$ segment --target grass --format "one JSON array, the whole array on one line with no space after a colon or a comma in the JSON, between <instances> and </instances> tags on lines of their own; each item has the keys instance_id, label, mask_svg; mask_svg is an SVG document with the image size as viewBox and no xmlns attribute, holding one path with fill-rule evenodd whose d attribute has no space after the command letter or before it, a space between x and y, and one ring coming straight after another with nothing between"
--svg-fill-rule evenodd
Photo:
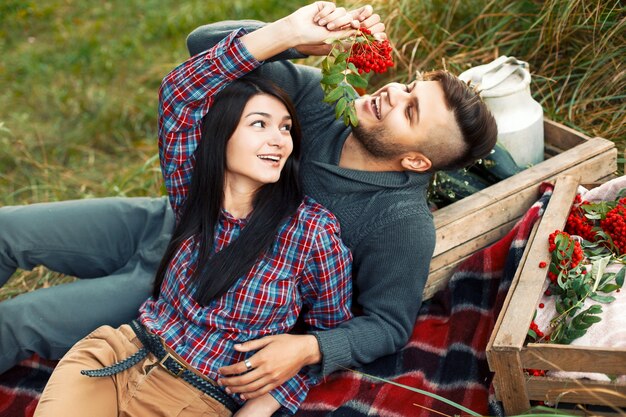
<instances>
[{"instance_id":1,"label":"grass","mask_svg":"<svg viewBox=\"0 0 626 417\"><path fill-rule=\"evenodd\" d=\"M306 3L302 0L245 0L219 1L127 0L93 1L49 0L42 2L19 0L7 0L0 3L0 173L0 205L8 205L109 196L154 196L163 193L157 157L156 126L157 91L163 75L187 57L185 37L193 28L209 22L237 18L247 18L271 21ZM0 300L37 288L53 285L69 280L40 268L32 272L18 272L0 291Z\"/></svg>"}]
</instances>

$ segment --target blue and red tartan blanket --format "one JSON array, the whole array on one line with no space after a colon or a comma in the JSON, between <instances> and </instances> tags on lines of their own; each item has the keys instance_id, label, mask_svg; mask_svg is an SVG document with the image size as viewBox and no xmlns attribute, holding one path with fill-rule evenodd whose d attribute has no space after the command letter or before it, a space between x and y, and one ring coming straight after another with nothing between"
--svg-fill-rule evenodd
<instances>
[{"instance_id":1,"label":"blue and red tartan blanket","mask_svg":"<svg viewBox=\"0 0 626 417\"><path fill-rule=\"evenodd\" d=\"M297 415L303 417L339 416L344 417L384 416L395 417L409 416L416 417L442 415L468 415L462 411L437 399L368 377L366 374L389 380L443 397L482 415L503 415L491 388L492 376L487 363L485 351L491 333L535 222L540 218L552 193L552 186L544 186L542 196L507 235L491 246L473 255L459 266L445 289L423 304L409 343L397 354L384 357L354 372L347 370L333 374L322 384L312 389ZM32 415L40 394L56 363L33 357L0 376L0 417L28 417Z\"/></svg>"}]
</instances>

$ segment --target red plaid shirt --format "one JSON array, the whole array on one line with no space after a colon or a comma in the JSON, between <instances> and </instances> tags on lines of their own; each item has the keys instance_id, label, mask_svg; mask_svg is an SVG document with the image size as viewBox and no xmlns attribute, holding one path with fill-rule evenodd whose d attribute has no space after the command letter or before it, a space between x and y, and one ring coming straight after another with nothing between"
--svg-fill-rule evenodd
<instances>
[{"instance_id":1,"label":"red plaid shirt","mask_svg":"<svg viewBox=\"0 0 626 417\"><path fill-rule=\"evenodd\" d=\"M305 198L296 214L282 224L270 250L222 296L213 300L205 307L198 305L188 290L189 281L197 263L196 238L187 239L176 252L167 270L159 298L147 300L140 309L140 319L146 327L163 338L165 343L199 371L216 380L218 368L244 360L246 355L235 351L232 345L268 335L285 333L291 330L304 307L303 319L311 327L317 329L331 328L350 318L351 282L351 254L339 239L339 225L337 219L323 207L309 198ZM215 94L231 80L240 77L260 65L248 52L237 38L246 32L240 30L232 34L208 51L193 57L174 70L164 79L160 93L159 131L161 164L172 206L177 213L184 201L194 164L193 153L200 139L200 120L209 110ZM289 411L294 412L306 396L309 386L317 382L305 369L294 377L270 392ZM239 236L246 219L236 219L223 210L218 224L213 252L218 252Z\"/></svg>"}]
</instances>

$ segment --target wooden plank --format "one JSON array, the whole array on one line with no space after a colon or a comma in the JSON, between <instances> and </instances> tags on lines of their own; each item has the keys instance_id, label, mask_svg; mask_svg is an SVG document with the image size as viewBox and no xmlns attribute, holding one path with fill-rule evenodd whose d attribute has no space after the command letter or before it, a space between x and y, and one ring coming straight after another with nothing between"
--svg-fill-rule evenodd
<instances>
[{"instance_id":1,"label":"wooden plank","mask_svg":"<svg viewBox=\"0 0 626 417\"><path fill-rule=\"evenodd\" d=\"M548 401L553 403L560 402L589 404L621 407L626 406L626 386L608 382L602 382L596 381L542 377L530 377L526 385L529 398L533 400Z\"/></svg>"},{"instance_id":2,"label":"wooden plank","mask_svg":"<svg viewBox=\"0 0 626 417\"><path fill-rule=\"evenodd\" d=\"M434 273L438 270L447 266L452 262L472 254L484 248L497 241L507 234L521 217L521 215L506 220L502 222L484 222L482 225L484 229L483 233L478 235L472 239L464 242L437 256L432 258L429 272ZM489 229L490 225L494 228ZM528 209L527 207L524 214Z\"/></svg>"},{"instance_id":3,"label":"wooden plank","mask_svg":"<svg viewBox=\"0 0 626 417\"><path fill-rule=\"evenodd\" d=\"M523 215L538 197L538 186L541 182L555 178L557 174L545 173L541 175L531 175L532 180L522 185L509 182L510 188L503 189L499 186L515 177L503 181L449 206L434 212L434 219L436 227L436 241L434 256L438 256L483 234L487 223L495 226L506 223ZM616 165L616 150L613 148L608 151L591 158L576 162L560 173L580 176L587 182L592 182L613 172ZM448 211L442 214L445 210L455 205L459 211L452 213Z\"/></svg>"},{"instance_id":4,"label":"wooden plank","mask_svg":"<svg viewBox=\"0 0 626 417\"><path fill-rule=\"evenodd\" d=\"M492 357L492 365L495 371L494 378L494 384L496 391L497 397L502 403L504 407L506 415L514 415L527 411L530 407L529 397L526 391L524 374L522 373L521 362L519 356L519 352L514 350L501 351L497 356Z\"/></svg>"},{"instance_id":5,"label":"wooden plank","mask_svg":"<svg viewBox=\"0 0 626 417\"><path fill-rule=\"evenodd\" d=\"M508 233L520 218L516 218L489 231L432 259L431 263L429 276L423 292L423 300L431 298L438 291L446 286L458 265L462 263L476 252L485 248L500 239Z\"/></svg>"},{"instance_id":6,"label":"wooden plank","mask_svg":"<svg viewBox=\"0 0 626 417\"><path fill-rule=\"evenodd\" d=\"M544 135L546 146L555 147L563 151L568 150L578 145L591 138L577 131L566 126L550 120L544 119Z\"/></svg>"},{"instance_id":7,"label":"wooden plank","mask_svg":"<svg viewBox=\"0 0 626 417\"><path fill-rule=\"evenodd\" d=\"M557 229L563 230L569 209L573 201L579 181L577 177L567 176L557 178L553 194L539 224L535 238L531 244L531 248L525 263L521 265L522 271L508 307L505 313L498 333L494 339L493 346L495 350L508 347L521 349L531 321L541 294L541 290L546 276L546 270L539 267L539 262L548 260L547 237Z\"/></svg>"},{"instance_id":8,"label":"wooden plank","mask_svg":"<svg viewBox=\"0 0 626 417\"><path fill-rule=\"evenodd\" d=\"M594 138L576 147L527 169L520 173L497 183L468 197L434 212L435 228L440 229L447 225L492 205L497 204L503 199L509 197L549 179L553 178L566 171L575 173L580 165L593 159L600 155L604 155L600 159L605 161L605 165L598 164L599 172L586 172L580 176L585 182L593 182L597 178L608 175L616 169L616 148L613 142L600 138Z\"/></svg>"},{"instance_id":9,"label":"wooden plank","mask_svg":"<svg viewBox=\"0 0 626 417\"><path fill-rule=\"evenodd\" d=\"M547 344L530 344L522 350L520 355L523 368L585 372L595 372L616 375L626 374L626 350L623 348L614 348L600 347Z\"/></svg>"},{"instance_id":10,"label":"wooden plank","mask_svg":"<svg viewBox=\"0 0 626 417\"><path fill-rule=\"evenodd\" d=\"M492 365L492 355L498 354L493 352L493 348L494 340L500 329L503 319L510 304L512 296L514 293L518 283L522 270L521 266L525 264L532 245L531 244L535 237L540 222L536 221L529 235L527 244L520 260L519 266L516 271L502 306L486 348L486 354L489 366L491 371L496 371Z\"/></svg>"}]
</instances>

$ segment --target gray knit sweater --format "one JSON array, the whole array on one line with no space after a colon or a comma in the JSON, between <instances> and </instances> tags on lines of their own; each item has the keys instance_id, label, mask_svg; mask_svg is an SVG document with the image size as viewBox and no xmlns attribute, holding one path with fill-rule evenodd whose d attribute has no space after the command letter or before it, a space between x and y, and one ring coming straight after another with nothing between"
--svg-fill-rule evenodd
<instances>
[{"instance_id":1,"label":"gray knit sweater","mask_svg":"<svg viewBox=\"0 0 626 417\"><path fill-rule=\"evenodd\" d=\"M340 121L335 120L333 108L323 102L319 70L310 67L295 65L285 59L299 57L294 51L287 51L255 71L273 80L290 94L295 104L303 130L303 147L300 168L304 192L333 212L340 221L342 238L353 254L353 275L355 302L362 310L360 315L332 330L313 332L318 340L323 357L320 372L325 375L342 367L359 366L396 351L406 343L411 333L420 305L435 242L435 232L431 214L427 206L426 191L431 175L402 172L374 172L350 170L338 166L343 145L351 130ZM195 54L210 47L235 29L243 27L249 30L257 29L263 23L252 21L230 21L203 26L192 32L187 41L190 53Z\"/></svg>"}]
</instances>

